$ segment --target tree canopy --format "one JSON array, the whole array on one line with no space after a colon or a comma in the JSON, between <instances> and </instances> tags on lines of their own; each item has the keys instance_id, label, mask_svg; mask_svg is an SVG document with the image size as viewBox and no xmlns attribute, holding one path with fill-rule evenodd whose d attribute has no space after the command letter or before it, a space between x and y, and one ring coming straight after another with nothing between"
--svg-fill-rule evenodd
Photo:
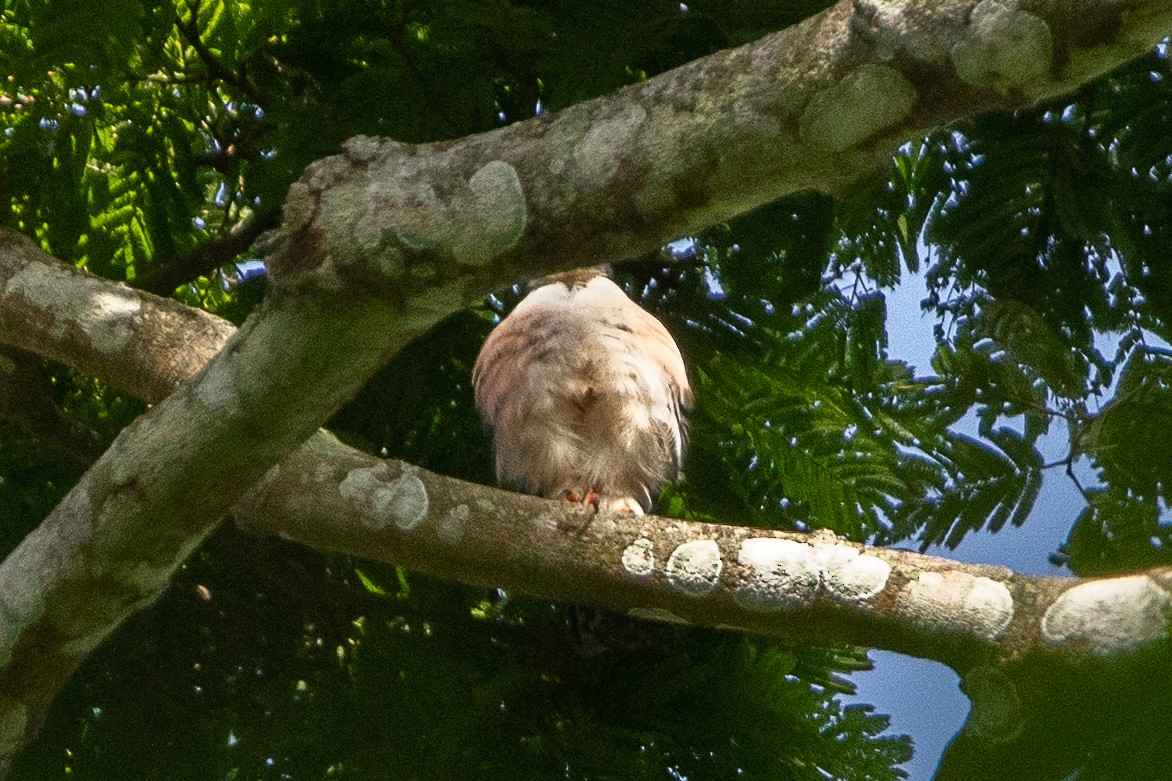
<instances>
[{"instance_id":1,"label":"tree canopy","mask_svg":"<svg viewBox=\"0 0 1172 781\"><path fill-rule=\"evenodd\" d=\"M660 497L664 516L774 530L829 529L852 541L895 547L956 547L968 534L1031 522L1043 479L1074 480L1086 503L1053 559L1078 576L1114 575L1172 565L1169 507L1172 406L1172 93L1167 42L1069 93L1040 102L999 69L999 32L987 40L989 102L1002 108L915 135L859 176L845 157L839 177L629 257L614 270L625 291L665 321L686 354L697 395L685 480ZM869 666L863 647L789 641L705 628L652 624L599 650L588 639L609 631L607 614L250 534L224 524L183 563L163 596L122 625L71 677L35 741L15 757L12 778L84 778L897 778L913 747L870 708L840 703L851 673ZM809 19L828 2L394 2L50 0L9 4L0 16L0 221L64 263L242 324L275 284L261 263L291 188L309 166L359 134L434 146L560 111ZM493 483L488 442L472 404L470 366L490 327L520 299L518 280L502 277L497 292L419 331L326 424L349 446L481 484ZM153 398L128 392L126 382L33 354L6 332L0 393L0 536L5 554L24 541ZM977 751L971 735L958 741L940 776L1002 765L1023 778L1156 778L1168 760L1166 727L1130 660L1082 669L1095 680L1079 726L1041 708ZM937 344L928 366L889 352L890 290L916 274L925 277ZM1024 701L1053 683L1033 658L1015 678ZM1021 14L1019 38L1038 33L1017 3L986 0L982 14ZM1044 724L1062 723L1084 745L1055 745ZM677 206L711 184L698 178L677 188ZM338 331L337 349L381 335ZM1045 437L1068 443L1058 460L1042 456ZM215 503L211 479L183 496ZM736 116L706 116L715 133ZM590 253L577 235L566 252Z\"/></svg>"}]
</instances>

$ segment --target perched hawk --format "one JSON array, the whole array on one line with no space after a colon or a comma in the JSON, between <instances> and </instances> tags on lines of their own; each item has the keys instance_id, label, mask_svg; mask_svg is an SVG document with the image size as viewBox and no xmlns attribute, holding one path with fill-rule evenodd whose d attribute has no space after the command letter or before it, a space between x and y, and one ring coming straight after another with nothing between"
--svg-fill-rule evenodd
<instances>
[{"instance_id":1,"label":"perched hawk","mask_svg":"<svg viewBox=\"0 0 1172 781\"><path fill-rule=\"evenodd\" d=\"M679 476L686 439L685 415L693 400L679 349L661 322L636 304L597 267L558 274L536 280L530 293L492 332L480 352L473 371L476 404L494 438L497 479L526 493L588 504L599 510L649 513L664 483Z\"/></svg>"}]
</instances>

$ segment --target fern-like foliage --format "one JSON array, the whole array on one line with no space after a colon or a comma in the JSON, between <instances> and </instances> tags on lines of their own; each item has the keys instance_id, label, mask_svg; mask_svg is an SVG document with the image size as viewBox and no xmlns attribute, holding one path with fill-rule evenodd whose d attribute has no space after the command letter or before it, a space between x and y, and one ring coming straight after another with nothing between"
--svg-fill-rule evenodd
<instances>
[{"instance_id":1,"label":"fern-like foliage","mask_svg":"<svg viewBox=\"0 0 1172 781\"><path fill-rule=\"evenodd\" d=\"M799 258L775 253L763 259L762 286L740 277L741 255L754 252L752 238L745 246L717 235L715 243L695 245L707 265L691 271L666 271L628 281L628 288L670 319L671 311L686 311L688 319L672 324L692 365L698 401L693 420L686 480L665 497L669 511L756 526L798 529L828 527L858 539L896 540L918 537L921 544L958 543L968 531L1024 522L1039 489L1042 463L1034 444L1050 423L1043 397L1011 360L986 345L941 349L934 364L937 375L918 378L906 364L886 358L886 308L883 294L829 284L781 308L751 292L769 286L773 266ZM815 219L826 212L822 202L796 198L753 218L790 224L821 224L820 239L800 231L795 247L821 247L814 255L825 262L827 239L836 230L834 220ZM969 413L978 415L978 437L959 434L953 427ZM997 422L1007 414L1027 416L1024 430Z\"/></svg>"},{"instance_id":2,"label":"fern-like foliage","mask_svg":"<svg viewBox=\"0 0 1172 781\"><path fill-rule=\"evenodd\" d=\"M951 177L926 225L926 236L937 244L936 260L929 272L929 304L939 315L937 369L946 368L972 393L983 437L1011 418L1029 443L1059 418L1066 424L1071 447L1063 462L1070 472L1081 459L1095 469L1100 485L1083 487L1087 502L1060 559L1087 572L1164 562L1163 512L1166 456L1161 440L1172 405L1162 390L1166 358L1160 346L1169 338L1169 207L1172 183L1172 142L1167 122L1172 110L1167 46L1161 46L1146 58L1083 90L1073 99L1013 115L985 117L940 139L944 169ZM971 361L979 351L996 361Z\"/></svg>"},{"instance_id":3,"label":"fern-like foliage","mask_svg":"<svg viewBox=\"0 0 1172 781\"><path fill-rule=\"evenodd\" d=\"M1087 492L1088 504L1073 526L1069 538L1061 550L1063 561L1080 574L1090 575L1172 564L1172 526L1169 521L1172 451L1167 433L1172 419L1172 356L1162 351L1135 349L1123 368L1114 400L1077 432L1077 451L1086 454L1097 468L1101 486Z\"/></svg>"}]
</instances>

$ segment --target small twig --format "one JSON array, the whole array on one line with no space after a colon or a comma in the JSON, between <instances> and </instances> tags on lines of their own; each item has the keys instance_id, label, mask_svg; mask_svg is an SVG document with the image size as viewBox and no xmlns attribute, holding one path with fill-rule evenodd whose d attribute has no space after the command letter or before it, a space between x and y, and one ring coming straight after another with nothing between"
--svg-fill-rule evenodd
<instances>
[{"instance_id":1,"label":"small twig","mask_svg":"<svg viewBox=\"0 0 1172 781\"><path fill-rule=\"evenodd\" d=\"M279 225L280 210L273 210L256 214L251 220L240 224L231 232L201 243L188 253L163 262L130 282L133 287L162 296L169 296L179 286L211 272L221 266L231 262L241 253L247 250L262 233Z\"/></svg>"},{"instance_id":2,"label":"small twig","mask_svg":"<svg viewBox=\"0 0 1172 781\"><path fill-rule=\"evenodd\" d=\"M202 39L198 24L199 2L193 2L188 5L191 15L190 20L186 22L177 14L175 20L176 28L182 40L193 49L208 70L208 74L213 78L237 88L252 101L259 103L256 91L243 75L223 65L210 50Z\"/></svg>"}]
</instances>

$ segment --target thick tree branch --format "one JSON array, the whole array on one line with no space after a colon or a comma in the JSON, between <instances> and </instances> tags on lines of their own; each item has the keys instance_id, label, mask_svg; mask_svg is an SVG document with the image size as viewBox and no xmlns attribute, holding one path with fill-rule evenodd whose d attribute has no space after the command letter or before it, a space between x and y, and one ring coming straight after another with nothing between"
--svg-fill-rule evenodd
<instances>
[{"instance_id":1,"label":"thick tree branch","mask_svg":"<svg viewBox=\"0 0 1172 781\"><path fill-rule=\"evenodd\" d=\"M1064 92L1148 49L1172 30L1172 8L1160 0L981 0L883 0L843 0L819 15L746 46L717 53L600 99L455 142L412 147L392 141L358 138L345 145L344 154L317 161L291 190L286 206L288 241L273 259L274 276L287 286L385 286L408 296L436 280L460 282L428 297L449 296L464 304L503 279L629 258L793 192L805 190L841 191L891 156L901 142L963 117L1022 107Z\"/></svg>"},{"instance_id":2,"label":"thick tree branch","mask_svg":"<svg viewBox=\"0 0 1172 781\"><path fill-rule=\"evenodd\" d=\"M799 189L844 187L905 139L935 125L982 111L1023 105L1071 87L1145 50L1172 26L1172 9L1160 0L881 2L842 2L808 21L749 46L705 58L604 99L451 144L416 147L356 138L342 155L315 163L289 194L286 239L272 260L274 293L199 374L126 429L48 518L0 566L0 757L11 755L35 732L54 694L80 661L127 615L158 596L174 569L266 470L290 454L395 350L445 316L514 274L618 260ZM793 589L806 589L817 611L847 600L862 615L869 599L895 599L912 588L899 577L876 577L885 561L839 545L770 540L747 551L735 538L703 528L695 541L649 533L613 556L629 577L663 565L663 605L688 618L703 619L734 579L758 612L774 612ZM92 307L78 319L55 321L46 347L86 342L98 354L121 353L138 332L141 299L123 291L110 298L95 292ZM372 496L382 518L399 527L420 521L430 500L422 478L359 472L344 477L339 496ZM1143 597L1139 628L1116 622L1117 635L1148 638L1168 594L1152 576L1117 584L1129 598ZM54 301L53 291L19 272L5 283L3 296L35 319ZM1078 596L1056 634L1098 647L1078 619L1098 604L1093 590ZM1003 612L982 606L973 635L1001 637ZM944 611L924 588L922 623ZM977 588L945 587L963 605L982 582ZM1125 646L1110 635L1100 645L1108 651ZM862 561L862 574L849 568L846 559ZM23 251L9 240L0 252ZM1003 605L1000 596L976 601Z\"/></svg>"},{"instance_id":3,"label":"thick tree branch","mask_svg":"<svg viewBox=\"0 0 1172 781\"><path fill-rule=\"evenodd\" d=\"M963 673L979 664L1001 664L1029 656L1049 656L1066 663L1116 655L1166 639L1168 624L1163 614L1172 607L1172 570L1160 569L1134 576L1088 580L1018 575L1003 567L961 563L907 551L879 549L848 542L825 530L805 535L610 513L591 516L564 504L488 488L430 473L409 464L383 461L353 450L323 433L270 472L232 512L243 528L282 536L319 549L376 559L481 586L503 586L538 596L598 606L642 616L821 642L849 642L938 660Z\"/></svg>"},{"instance_id":4,"label":"thick tree branch","mask_svg":"<svg viewBox=\"0 0 1172 781\"><path fill-rule=\"evenodd\" d=\"M6 343L68 365L89 376L102 377L114 385L146 401L159 402L185 380L195 375L227 342L236 329L230 323L202 311L172 302L168 305L156 297L67 266L41 252L31 240L12 231L0 230L0 330Z\"/></svg>"}]
</instances>

